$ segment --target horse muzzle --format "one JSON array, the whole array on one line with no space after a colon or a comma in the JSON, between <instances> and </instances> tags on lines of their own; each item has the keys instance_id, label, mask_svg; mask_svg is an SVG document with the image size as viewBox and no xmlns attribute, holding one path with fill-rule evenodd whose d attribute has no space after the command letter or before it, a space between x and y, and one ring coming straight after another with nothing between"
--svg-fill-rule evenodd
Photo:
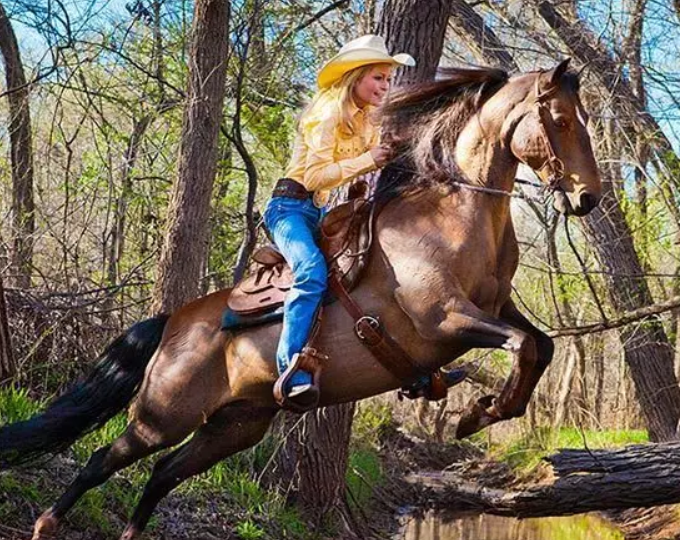
<instances>
[{"instance_id":1,"label":"horse muzzle","mask_svg":"<svg viewBox=\"0 0 680 540\"><path fill-rule=\"evenodd\" d=\"M574 215L579 217L584 216L591 212L599 203L600 197L587 192L580 192L577 197L566 194L563 190L557 189L554 194L554 208L559 212L566 215Z\"/></svg>"}]
</instances>

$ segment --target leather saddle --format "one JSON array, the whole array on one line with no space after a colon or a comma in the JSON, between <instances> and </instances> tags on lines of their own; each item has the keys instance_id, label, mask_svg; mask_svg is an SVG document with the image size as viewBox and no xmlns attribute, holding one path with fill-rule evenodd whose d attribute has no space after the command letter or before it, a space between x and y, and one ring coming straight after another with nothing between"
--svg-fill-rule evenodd
<instances>
[{"instance_id":1,"label":"leather saddle","mask_svg":"<svg viewBox=\"0 0 680 540\"><path fill-rule=\"evenodd\" d=\"M338 272L345 287L350 290L357 284L368 261L368 254L372 240L372 230L373 206L364 198L355 198L331 210L324 218L320 227L321 236L319 244L327 262L329 273ZM282 255L274 246L270 245L256 250L252 257L253 265L249 275L235 286L230 295L227 303L229 310L238 316L242 324L245 319L258 319L279 309L283 304L287 293L293 285L294 275Z\"/></svg>"}]
</instances>

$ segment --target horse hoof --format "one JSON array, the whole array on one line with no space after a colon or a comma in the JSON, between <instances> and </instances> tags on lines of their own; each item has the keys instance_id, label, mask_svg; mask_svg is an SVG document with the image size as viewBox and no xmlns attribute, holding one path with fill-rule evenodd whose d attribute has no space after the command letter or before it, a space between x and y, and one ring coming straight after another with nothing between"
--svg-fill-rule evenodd
<instances>
[{"instance_id":1,"label":"horse hoof","mask_svg":"<svg viewBox=\"0 0 680 540\"><path fill-rule=\"evenodd\" d=\"M54 515L51 510L48 510L39 517L34 526L33 535L31 540L45 540L55 538L59 523L58 519Z\"/></svg>"},{"instance_id":2,"label":"horse hoof","mask_svg":"<svg viewBox=\"0 0 680 540\"><path fill-rule=\"evenodd\" d=\"M462 415L459 421L456 432L456 438L461 439L469 436L501 420L502 419L493 408L493 403L495 396L489 395L481 398L469 405Z\"/></svg>"}]
</instances>

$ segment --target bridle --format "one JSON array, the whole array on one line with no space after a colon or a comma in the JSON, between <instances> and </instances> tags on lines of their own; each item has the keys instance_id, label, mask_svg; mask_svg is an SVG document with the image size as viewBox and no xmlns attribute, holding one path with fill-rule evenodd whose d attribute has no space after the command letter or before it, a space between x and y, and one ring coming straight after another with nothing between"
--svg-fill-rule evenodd
<instances>
[{"instance_id":1,"label":"bridle","mask_svg":"<svg viewBox=\"0 0 680 540\"><path fill-rule=\"evenodd\" d=\"M535 86L535 104L539 121L541 136L548 154L546 160L539 170L548 169L548 176L547 183L548 189L552 192L559 189L561 181L565 178L565 167L564 163L556 154L547 129L547 120L551 118L548 104L548 100L558 91L559 87L555 85L550 86L546 91L540 91L539 84L541 71L536 79Z\"/></svg>"}]
</instances>

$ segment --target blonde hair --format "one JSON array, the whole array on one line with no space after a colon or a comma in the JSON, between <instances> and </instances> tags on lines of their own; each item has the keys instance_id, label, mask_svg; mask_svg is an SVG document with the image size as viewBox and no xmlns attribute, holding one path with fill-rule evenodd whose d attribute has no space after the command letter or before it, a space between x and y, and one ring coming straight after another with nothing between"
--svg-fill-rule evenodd
<instances>
[{"instance_id":1,"label":"blonde hair","mask_svg":"<svg viewBox=\"0 0 680 540\"><path fill-rule=\"evenodd\" d=\"M340 117L339 130L344 134L351 136L356 134L356 129L351 112L351 106L353 102L353 90L358 81L373 68L376 64L368 64L351 70L344 74L341 78L328 88L320 90L314 95L310 103L304 110L300 119L300 128L304 128L308 118L321 109L333 109L339 113ZM375 107L368 105L365 110L369 114L365 115L373 125L378 125L380 120Z\"/></svg>"}]
</instances>

